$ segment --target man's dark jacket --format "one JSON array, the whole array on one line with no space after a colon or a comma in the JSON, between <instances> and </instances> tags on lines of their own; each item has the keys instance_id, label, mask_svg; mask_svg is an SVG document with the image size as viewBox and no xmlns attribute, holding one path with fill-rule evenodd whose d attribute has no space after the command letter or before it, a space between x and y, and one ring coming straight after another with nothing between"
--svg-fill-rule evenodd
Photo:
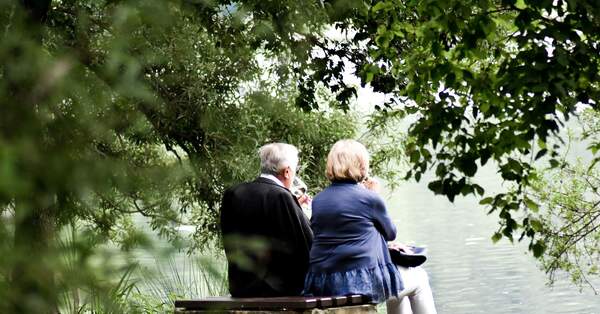
<instances>
[{"instance_id":1,"label":"man's dark jacket","mask_svg":"<svg viewBox=\"0 0 600 314\"><path fill-rule=\"evenodd\" d=\"M313 236L308 221L297 200L289 190L266 178L259 177L253 182L239 184L225 191L221 211L221 226L225 250L228 261L229 290L233 297L262 297L299 295L302 291L309 260L309 252Z\"/></svg>"}]
</instances>

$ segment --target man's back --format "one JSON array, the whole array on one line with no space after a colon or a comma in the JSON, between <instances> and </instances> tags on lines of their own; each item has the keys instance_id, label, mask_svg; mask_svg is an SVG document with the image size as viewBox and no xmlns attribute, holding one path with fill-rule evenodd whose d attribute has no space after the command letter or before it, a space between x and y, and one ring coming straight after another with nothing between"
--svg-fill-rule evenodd
<instances>
[{"instance_id":1,"label":"man's back","mask_svg":"<svg viewBox=\"0 0 600 314\"><path fill-rule=\"evenodd\" d=\"M258 178L253 182L240 184L227 190L224 195L221 213L221 224L223 239L229 267L229 287L233 297L250 297L298 295L302 289L307 268L312 235L308 222L294 196L285 188L266 178Z\"/></svg>"}]
</instances>

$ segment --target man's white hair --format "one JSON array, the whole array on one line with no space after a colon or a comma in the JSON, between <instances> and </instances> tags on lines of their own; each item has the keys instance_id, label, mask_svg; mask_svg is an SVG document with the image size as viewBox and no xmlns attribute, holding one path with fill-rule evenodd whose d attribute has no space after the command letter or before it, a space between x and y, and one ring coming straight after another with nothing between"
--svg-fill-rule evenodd
<instances>
[{"instance_id":1,"label":"man's white hair","mask_svg":"<svg viewBox=\"0 0 600 314\"><path fill-rule=\"evenodd\" d=\"M292 145L284 143L271 143L263 146L259 149L259 153L261 164L261 173L276 175L280 173L284 169L289 166L296 172L299 160L298 157L298 149Z\"/></svg>"}]
</instances>

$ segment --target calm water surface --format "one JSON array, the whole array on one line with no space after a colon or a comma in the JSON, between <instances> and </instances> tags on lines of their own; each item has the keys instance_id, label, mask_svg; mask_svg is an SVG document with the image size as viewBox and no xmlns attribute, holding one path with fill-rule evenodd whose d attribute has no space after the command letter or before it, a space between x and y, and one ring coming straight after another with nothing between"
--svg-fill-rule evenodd
<instances>
[{"instance_id":1,"label":"calm water surface","mask_svg":"<svg viewBox=\"0 0 600 314\"><path fill-rule=\"evenodd\" d=\"M399 230L397 241L427 246L428 250L428 260L424 265L430 276L430 280L439 313L596 313L600 313L600 297L588 289L581 293L567 280L558 280L553 287L546 286L547 279L545 274L539 270L533 257L527 252L525 243L512 244L504 239L493 245L491 236L498 226L495 214L488 216L475 198L458 198L453 205L444 197L432 195L423 181L421 183L407 182L392 194L382 191L387 200L388 209ZM489 190L499 189L494 173L488 169L479 180Z\"/></svg>"}]
</instances>

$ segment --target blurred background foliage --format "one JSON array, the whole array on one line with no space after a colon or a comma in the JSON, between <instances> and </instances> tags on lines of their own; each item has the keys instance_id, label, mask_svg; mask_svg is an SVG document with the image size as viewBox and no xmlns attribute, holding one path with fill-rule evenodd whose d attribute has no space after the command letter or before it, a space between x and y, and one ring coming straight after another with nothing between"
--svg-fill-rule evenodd
<instances>
[{"instance_id":1,"label":"blurred background foliage","mask_svg":"<svg viewBox=\"0 0 600 314\"><path fill-rule=\"evenodd\" d=\"M499 227L492 239L530 239L530 249L549 272L563 268L580 278L568 256L580 256L589 245L571 245L596 238L600 222L595 205L578 217L559 210L561 202L576 202L574 198L557 199L541 192L551 190L552 177L537 175L540 162L547 163L549 172L570 169L573 182L559 187L576 196L582 193L581 171L592 171L596 164L575 166L560 158L564 121L577 114L577 106L586 105L595 110L599 92L598 7L592 0L412 1L268 1L0 0L0 255L0 312L16 313L71 312L112 312L161 310L162 303L140 292L134 267L136 248L152 248L152 240L142 231L149 226L155 234L193 255L213 252L218 243L218 208L223 188L257 176L256 149L266 142L285 141L299 146L303 177L313 192L326 185L322 170L328 148L339 138L356 137L368 144L373 154L373 171L396 185L400 175L420 180L426 172L435 172L429 189L452 200L459 195L476 195L485 209L498 214ZM350 74L386 97L367 120L361 120L351 106L359 87L346 79ZM498 179L510 182L508 191L488 195L473 177L489 160L499 167ZM573 229L571 240L561 240L561 220ZM188 242L177 227L183 224L196 226ZM599 140L589 135L590 151L596 154ZM145 307L121 303L133 298ZM597 265L597 250L592 252L591 265ZM586 274L597 275L597 267L588 267Z\"/></svg>"},{"instance_id":2,"label":"blurred background foliage","mask_svg":"<svg viewBox=\"0 0 600 314\"><path fill-rule=\"evenodd\" d=\"M152 241L144 234L142 220L159 236L196 257L217 245L219 204L223 188L258 175L257 149L266 142L283 141L297 145L301 151L302 175L314 189L324 186L324 160L329 147L338 139L355 136L354 116L336 109L304 111L294 105L298 93L291 65L302 50L294 49L296 33L318 33L323 24L317 3L307 1L230 3L225 1L0 1L0 6L1 45L0 50L0 209L1 213L0 312L13 313L73 312L126 312L123 302L136 293L135 248L152 248ZM176 228L182 224L195 226L191 241L184 241Z\"/></svg>"}]
</instances>

